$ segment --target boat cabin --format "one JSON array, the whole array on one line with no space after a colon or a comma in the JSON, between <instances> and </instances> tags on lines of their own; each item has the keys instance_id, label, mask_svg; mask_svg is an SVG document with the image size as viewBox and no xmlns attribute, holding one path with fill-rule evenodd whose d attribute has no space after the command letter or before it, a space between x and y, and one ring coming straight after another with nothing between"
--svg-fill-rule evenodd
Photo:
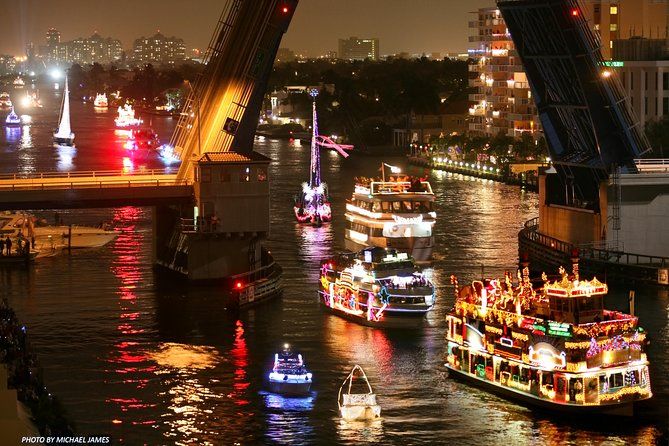
<instances>
[{"instance_id":1,"label":"boat cabin","mask_svg":"<svg viewBox=\"0 0 669 446\"><path fill-rule=\"evenodd\" d=\"M549 303L549 318L554 321L563 323L576 324L576 325L604 321L604 305L603 301L604 297L608 291L607 285L600 282L595 278L591 281L568 280L565 276L562 281L546 285L545 290Z\"/></svg>"}]
</instances>

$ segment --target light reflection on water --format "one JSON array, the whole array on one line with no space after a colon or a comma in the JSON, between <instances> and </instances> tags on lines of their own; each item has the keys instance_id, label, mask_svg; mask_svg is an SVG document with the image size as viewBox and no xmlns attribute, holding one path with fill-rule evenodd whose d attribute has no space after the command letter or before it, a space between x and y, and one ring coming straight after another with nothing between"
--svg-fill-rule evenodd
<instances>
[{"instance_id":1,"label":"light reflection on water","mask_svg":"<svg viewBox=\"0 0 669 446\"><path fill-rule=\"evenodd\" d=\"M364 444L588 444L657 443L666 424L669 389L669 296L648 290L637 311L651 338L651 370L656 400L642 411L638 421L600 426L542 415L447 377L443 367L444 317L454 301L448 277L456 273L463 282L487 274L501 274L516 264L518 231L524 221L536 215L537 196L497 183L439 172L428 173L437 197L436 262L425 272L437 286L437 303L424 329L413 331L388 331L359 326L322 311L316 300L319 260L343 249L345 199L352 193L354 176L375 175L381 159L323 157L323 178L330 187L335 221L318 228L294 225L292 198L308 175L309 145L265 140L257 147L275 160L270 166L272 227L268 246L285 270L285 290L283 298L237 314L226 310L215 288L190 288L185 291L155 275L152 269L151 210L134 208L61 212L63 218L74 223L98 224L100 220L112 220L120 235L105 249L76 252L39 263L33 272L0 270L0 287L29 329L30 338L43 364L47 385L61 398L83 434L110 433L125 444ZM122 137L112 131L113 114L89 114L87 125L75 130L78 142L72 170L123 169ZM29 161L40 171L59 168L59 153L51 145L51 133L57 118L57 106L45 101L45 110L36 115L29 148L6 137L1 170L9 174ZM307 399L290 400L266 393L265 379L274 352L286 341L302 352L314 376L314 393ZM379 398L383 419L369 425L341 424L337 414L337 390L355 362L363 366ZM626 289L614 290L607 304L622 309L626 303ZM53 115L45 124L44 113L53 105ZM75 113L86 114L85 107L74 103ZM403 159L384 160L405 167ZM409 169L416 174L424 174L423 169ZM50 222L54 213L44 213ZM22 152L32 157L21 160Z\"/></svg>"}]
</instances>

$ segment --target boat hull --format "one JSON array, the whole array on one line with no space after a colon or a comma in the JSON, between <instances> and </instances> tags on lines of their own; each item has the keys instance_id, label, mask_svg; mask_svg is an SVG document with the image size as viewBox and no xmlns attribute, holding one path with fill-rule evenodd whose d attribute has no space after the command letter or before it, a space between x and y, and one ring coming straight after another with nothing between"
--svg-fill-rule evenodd
<instances>
[{"instance_id":1,"label":"boat hull","mask_svg":"<svg viewBox=\"0 0 669 446\"><path fill-rule=\"evenodd\" d=\"M363 406L342 406L340 409L340 416L346 421L363 421L376 419L381 417L381 408L379 405Z\"/></svg>"},{"instance_id":2,"label":"boat hull","mask_svg":"<svg viewBox=\"0 0 669 446\"><path fill-rule=\"evenodd\" d=\"M349 321L357 323L361 325L370 327L407 329L420 328L424 326L426 322L425 316L428 311L422 312L402 313L399 315L395 314L391 311L386 311L380 321L371 321L364 317L358 316L325 304L321 297L320 303L325 309L331 313Z\"/></svg>"},{"instance_id":3,"label":"boat hull","mask_svg":"<svg viewBox=\"0 0 669 446\"><path fill-rule=\"evenodd\" d=\"M66 146L74 146L74 138L64 138L58 137L54 135L53 141L54 140L55 145Z\"/></svg>"},{"instance_id":4,"label":"boat hull","mask_svg":"<svg viewBox=\"0 0 669 446\"><path fill-rule=\"evenodd\" d=\"M498 384L485 380L463 371L453 368L449 363L444 364L452 377L466 381L479 387L504 397L530 406L537 407L548 411L574 415L603 415L624 416L626 417L633 416L634 404L632 401L615 405L604 405L596 406L590 405L562 404L549 401L535 397L508 387L504 387Z\"/></svg>"},{"instance_id":5,"label":"boat hull","mask_svg":"<svg viewBox=\"0 0 669 446\"><path fill-rule=\"evenodd\" d=\"M270 383L270 389L272 393L280 394L286 396L303 396L309 393L311 388L311 381L301 381L297 382L292 380L284 381L272 381L271 379Z\"/></svg>"},{"instance_id":6,"label":"boat hull","mask_svg":"<svg viewBox=\"0 0 669 446\"><path fill-rule=\"evenodd\" d=\"M434 245L434 237L415 237L399 239L393 239L390 243L388 238L382 237L369 237L366 243L359 242L351 238L350 230L346 229L345 242L346 249L355 252L370 246L386 248L394 248L401 252L405 252L411 256L418 263L429 263L432 259L432 253Z\"/></svg>"}]
</instances>

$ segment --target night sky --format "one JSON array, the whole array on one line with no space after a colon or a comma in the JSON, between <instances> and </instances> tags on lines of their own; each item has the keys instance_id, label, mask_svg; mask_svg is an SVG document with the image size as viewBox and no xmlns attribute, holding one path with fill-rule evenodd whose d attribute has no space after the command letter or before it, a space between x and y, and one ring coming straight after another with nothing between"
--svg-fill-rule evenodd
<instances>
[{"instance_id":1,"label":"night sky","mask_svg":"<svg viewBox=\"0 0 669 446\"><path fill-rule=\"evenodd\" d=\"M282 45L310 56L318 56L330 50L337 50L337 38L351 36L380 38L381 55L405 51L410 53L435 52L462 52L468 48L468 21L474 19L470 12L479 7L493 5L495 0L301 0L291 27ZM158 29L165 34L185 38L188 49L204 47L209 41L216 20L222 11L225 0L0 0L0 15L2 22L0 29L0 53L22 55L26 42L33 41L37 47L44 43L45 32L50 26L61 30L63 40L90 36L95 30L105 37L110 36L119 38L125 48L130 48L134 39L143 35L151 35Z\"/></svg>"}]
</instances>

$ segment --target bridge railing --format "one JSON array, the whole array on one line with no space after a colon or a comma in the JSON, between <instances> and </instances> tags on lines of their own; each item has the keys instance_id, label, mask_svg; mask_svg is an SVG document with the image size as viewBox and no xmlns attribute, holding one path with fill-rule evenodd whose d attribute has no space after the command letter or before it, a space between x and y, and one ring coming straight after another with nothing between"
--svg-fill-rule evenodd
<instances>
[{"instance_id":1,"label":"bridge railing","mask_svg":"<svg viewBox=\"0 0 669 446\"><path fill-rule=\"evenodd\" d=\"M138 176L155 176L176 175L175 171L171 169L153 169L127 170L122 169L118 170L82 171L60 172L48 172L26 173L0 174L0 181L7 180L41 179L62 178L86 178L88 177L97 178L117 176L127 177Z\"/></svg>"},{"instance_id":2,"label":"bridge railing","mask_svg":"<svg viewBox=\"0 0 669 446\"><path fill-rule=\"evenodd\" d=\"M635 163L637 167L640 172L652 173L656 173L669 172L669 159L634 159Z\"/></svg>"}]
</instances>

